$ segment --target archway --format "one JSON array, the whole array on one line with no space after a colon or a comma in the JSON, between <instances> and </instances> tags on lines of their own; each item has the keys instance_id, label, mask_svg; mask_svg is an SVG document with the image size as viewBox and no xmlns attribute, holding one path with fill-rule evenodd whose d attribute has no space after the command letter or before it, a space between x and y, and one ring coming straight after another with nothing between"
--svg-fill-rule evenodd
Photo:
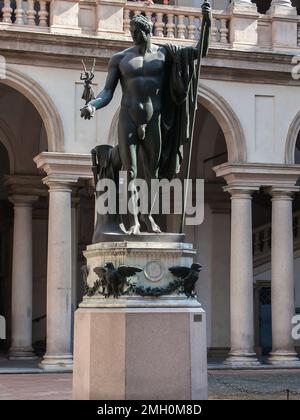
<instances>
[{"instance_id":1,"label":"archway","mask_svg":"<svg viewBox=\"0 0 300 420\"><path fill-rule=\"evenodd\" d=\"M0 213L0 314L5 316L7 324L7 337L5 341L1 341L2 350L9 350L12 334L12 312L15 308L12 304L12 271L14 232L14 216L17 209L26 207L28 197L33 197L30 213L31 219L28 225L33 237L32 258L33 273L32 277L33 289L32 322L33 342L34 347L45 339L45 321L43 317L46 312L46 286L48 210L47 191L43 192L42 176L32 159L41 152L48 149L48 139L45 126L40 113L30 100L18 90L7 83L0 82ZM24 221L16 225L20 227ZM26 238L23 242L26 246Z\"/></svg>"},{"instance_id":2,"label":"archway","mask_svg":"<svg viewBox=\"0 0 300 420\"><path fill-rule=\"evenodd\" d=\"M9 65L6 66L6 79L1 79L1 83L12 87L26 97L33 105L37 110L45 126L48 142L48 151L55 152L64 152L64 133L62 121L54 103L45 90L35 81L28 76Z\"/></svg>"},{"instance_id":3,"label":"archway","mask_svg":"<svg viewBox=\"0 0 300 420\"><path fill-rule=\"evenodd\" d=\"M6 352L9 347L9 341L11 326L10 318L11 308L11 247L12 225L13 216L11 207L7 200L7 189L4 185L3 180L4 175L10 172L10 156L5 146L2 142L3 136L0 139L0 314L6 322L6 337L0 340L0 352ZM3 134L0 129L0 135Z\"/></svg>"},{"instance_id":4,"label":"archway","mask_svg":"<svg viewBox=\"0 0 300 420\"><path fill-rule=\"evenodd\" d=\"M285 153L285 163L287 164L291 164L300 163L300 161L299 157L300 151L299 147L297 147L297 142L299 146L300 130L300 111L299 111L294 118L289 128L286 140Z\"/></svg>"},{"instance_id":5,"label":"archway","mask_svg":"<svg viewBox=\"0 0 300 420\"><path fill-rule=\"evenodd\" d=\"M238 163L246 162L247 158L247 153L245 137L240 121L229 104L216 92L204 85L200 85L198 91L198 100L214 117L222 129L227 147L228 155L228 161L231 162L240 162Z\"/></svg>"}]
</instances>

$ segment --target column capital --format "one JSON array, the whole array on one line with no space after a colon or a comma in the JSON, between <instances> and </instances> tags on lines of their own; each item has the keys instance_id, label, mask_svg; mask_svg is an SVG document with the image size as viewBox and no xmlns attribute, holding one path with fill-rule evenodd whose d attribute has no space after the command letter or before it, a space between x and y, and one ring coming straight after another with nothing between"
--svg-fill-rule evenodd
<instances>
[{"instance_id":1,"label":"column capital","mask_svg":"<svg viewBox=\"0 0 300 420\"><path fill-rule=\"evenodd\" d=\"M264 190L272 197L272 201L275 200L282 200L286 201L289 200L293 200L295 193L299 192L300 191L300 187L294 187L296 186L291 187L287 187L283 186L284 187L270 187Z\"/></svg>"},{"instance_id":2,"label":"column capital","mask_svg":"<svg viewBox=\"0 0 300 420\"><path fill-rule=\"evenodd\" d=\"M33 203L37 201L38 201L39 197L37 196L31 195L27 195L15 194L9 196L9 200L13 205L14 203L14 207L32 207Z\"/></svg>"},{"instance_id":3,"label":"column capital","mask_svg":"<svg viewBox=\"0 0 300 420\"><path fill-rule=\"evenodd\" d=\"M229 193L231 195L231 199L252 199L252 194L253 196L254 192L259 190L260 189L258 187L236 186L227 185L229 186L224 187L224 191Z\"/></svg>"},{"instance_id":4,"label":"column capital","mask_svg":"<svg viewBox=\"0 0 300 420\"><path fill-rule=\"evenodd\" d=\"M75 176L71 175L69 176L64 174L63 176L58 176L50 175L46 177L42 180L44 184L48 186L50 191L56 191L72 193L72 191L73 187L77 184L78 180L79 179Z\"/></svg>"}]
</instances>

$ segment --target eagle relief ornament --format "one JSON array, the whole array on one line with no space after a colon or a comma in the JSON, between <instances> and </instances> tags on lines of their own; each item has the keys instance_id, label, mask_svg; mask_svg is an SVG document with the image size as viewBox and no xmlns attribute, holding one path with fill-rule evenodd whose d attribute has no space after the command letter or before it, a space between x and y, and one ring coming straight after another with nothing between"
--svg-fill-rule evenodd
<instances>
[{"instance_id":1,"label":"eagle relief ornament","mask_svg":"<svg viewBox=\"0 0 300 420\"><path fill-rule=\"evenodd\" d=\"M162 296L169 295L175 292L184 294L189 298L196 298L195 286L202 268L201 264L194 264L190 267L175 266L168 269L174 277L174 281L170 282L167 286L163 287L156 286L152 287L146 287L129 280L138 273L144 272L145 276L149 278L149 270L153 272L150 268L149 262L144 270L137 267L123 266L115 267L113 263L109 262L102 267L97 267L93 269L98 278L90 288L87 281L89 270L87 266L82 267L83 278L85 286L85 296L90 297L101 295L107 298L112 298L117 299L122 296L129 296L136 295L144 297L149 297L158 298ZM156 265L151 269L156 268L154 271L158 282L162 276L164 272L159 270Z\"/></svg>"}]
</instances>

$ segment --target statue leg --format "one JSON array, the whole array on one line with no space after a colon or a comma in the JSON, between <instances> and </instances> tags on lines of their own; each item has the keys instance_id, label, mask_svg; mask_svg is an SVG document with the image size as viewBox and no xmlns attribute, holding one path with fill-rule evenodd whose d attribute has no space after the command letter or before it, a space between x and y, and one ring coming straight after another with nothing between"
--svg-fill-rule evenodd
<instances>
[{"instance_id":1,"label":"statue leg","mask_svg":"<svg viewBox=\"0 0 300 420\"><path fill-rule=\"evenodd\" d=\"M162 143L161 136L161 115L156 113L147 125L145 139L141 144L141 150L144 166L145 177L148 187L148 215L141 215L141 219L146 225L148 232L161 233L160 227L156 224L152 215L152 210L154 206L157 195L157 191L151 191L151 179L158 179L159 164L160 160Z\"/></svg>"},{"instance_id":2,"label":"statue leg","mask_svg":"<svg viewBox=\"0 0 300 420\"><path fill-rule=\"evenodd\" d=\"M119 152L123 171L127 172L127 183L126 187L128 192L128 198L131 203L131 208L129 214L129 224L130 228L127 232L128 234L139 235L140 233L140 226L138 218L138 196L135 184L135 180L137 176L137 160L138 138L137 129L131 118L125 110L121 110L119 118L118 132L119 144Z\"/></svg>"}]
</instances>

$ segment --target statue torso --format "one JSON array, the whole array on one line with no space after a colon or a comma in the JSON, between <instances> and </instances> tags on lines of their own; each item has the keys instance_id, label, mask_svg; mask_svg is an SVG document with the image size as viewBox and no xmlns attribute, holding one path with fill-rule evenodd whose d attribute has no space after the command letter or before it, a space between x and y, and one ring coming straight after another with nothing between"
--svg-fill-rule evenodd
<instances>
[{"instance_id":1,"label":"statue torso","mask_svg":"<svg viewBox=\"0 0 300 420\"><path fill-rule=\"evenodd\" d=\"M156 46L152 46L152 51L143 55L139 54L136 47L131 48L123 52L119 65L121 84L123 93L122 102L122 106L127 108L133 121L137 124L145 124L150 121L154 113L161 113L161 107L162 91L164 80L164 70L166 58L166 53L163 47Z\"/></svg>"}]
</instances>

